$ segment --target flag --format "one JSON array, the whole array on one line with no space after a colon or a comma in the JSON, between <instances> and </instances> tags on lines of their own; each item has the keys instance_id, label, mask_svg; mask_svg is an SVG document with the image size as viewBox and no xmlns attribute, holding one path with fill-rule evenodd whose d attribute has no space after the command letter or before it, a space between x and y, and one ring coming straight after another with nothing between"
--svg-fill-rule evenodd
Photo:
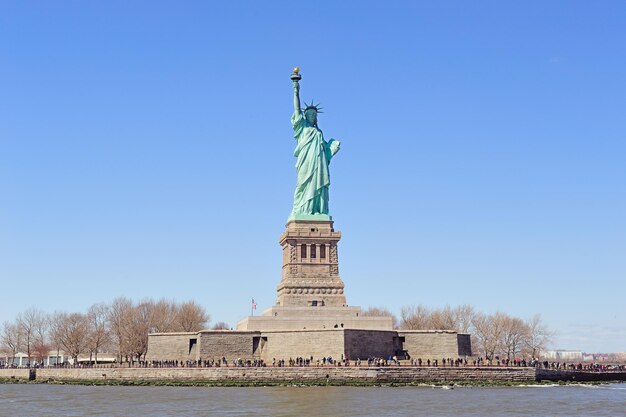
<instances>
[{"instance_id":1,"label":"flag","mask_svg":"<svg viewBox=\"0 0 626 417\"><path fill-rule=\"evenodd\" d=\"M253 310L256 310L257 306L256 302L255 302L254 298L252 298L251 305Z\"/></svg>"}]
</instances>

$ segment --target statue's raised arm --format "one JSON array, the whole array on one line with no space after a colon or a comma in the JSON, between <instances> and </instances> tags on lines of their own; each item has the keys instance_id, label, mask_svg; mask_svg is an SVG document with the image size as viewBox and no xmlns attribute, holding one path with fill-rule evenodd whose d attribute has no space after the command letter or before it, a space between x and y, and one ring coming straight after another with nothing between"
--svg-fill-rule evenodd
<instances>
[{"instance_id":1,"label":"statue's raised arm","mask_svg":"<svg viewBox=\"0 0 626 417\"><path fill-rule=\"evenodd\" d=\"M291 76L291 80L293 81L294 95L294 112L297 113L301 113L301 109L299 93L300 86L299 85L299 79L300 81L301 77L299 74L299 68L295 66L293 74Z\"/></svg>"}]
</instances>

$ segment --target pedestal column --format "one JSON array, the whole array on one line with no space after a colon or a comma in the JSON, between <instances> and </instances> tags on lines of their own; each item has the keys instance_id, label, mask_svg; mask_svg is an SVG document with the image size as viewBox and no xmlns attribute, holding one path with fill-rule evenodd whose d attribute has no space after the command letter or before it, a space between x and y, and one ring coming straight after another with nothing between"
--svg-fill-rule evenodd
<instances>
[{"instance_id":1,"label":"pedestal column","mask_svg":"<svg viewBox=\"0 0 626 417\"><path fill-rule=\"evenodd\" d=\"M277 289L277 305L282 307L295 306L299 307L316 306L320 307L325 306L339 307L347 305L344 293L344 285L339 275L337 246L342 234L333 230L333 221L295 220L290 220L286 226L286 230L280 238L283 254L282 278ZM325 245L324 258L321 257L322 253L320 245ZM302 252L302 245L306 246L306 251ZM315 258L310 257L315 252Z\"/></svg>"}]
</instances>

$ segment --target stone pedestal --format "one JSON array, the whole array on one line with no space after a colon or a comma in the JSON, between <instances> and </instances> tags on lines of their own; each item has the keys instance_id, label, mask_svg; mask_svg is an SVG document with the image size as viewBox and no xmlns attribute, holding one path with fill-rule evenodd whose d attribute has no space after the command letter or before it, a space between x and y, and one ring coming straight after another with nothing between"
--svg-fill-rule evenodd
<instances>
[{"instance_id":1,"label":"stone pedestal","mask_svg":"<svg viewBox=\"0 0 626 417\"><path fill-rule=\"evenodd\" d=\"M278 286L276 305L283 307L293 306L298 307L342 307L346 305L346 299L344 293L344 285L339 275L338 258L338 250L337 245L341 237L341 233L334 230L332 221L307 221L291 220L287 225L286 230L280 238L279 242L282 248L282 278Z\"/></svg>"},{"instance_id":2,"label":"stone pedestal","mask_svg":"<svg viewBox=\"0 0 626 417\"><path fill-rule=\"evenodd\" d=\"M282 277L277 289L276 305L266 310L259 316L251 316L237 322L237 331L277 331L339 329L392 330L392 317L362 317L360 307L348 307L344 291L344 284L339 275L338 258L338 243L342 234L334 230L332 220L328 219L323 220L317 219L303 219L290 220L279 240L283 252Z\"/></svg>"}]
</instances>

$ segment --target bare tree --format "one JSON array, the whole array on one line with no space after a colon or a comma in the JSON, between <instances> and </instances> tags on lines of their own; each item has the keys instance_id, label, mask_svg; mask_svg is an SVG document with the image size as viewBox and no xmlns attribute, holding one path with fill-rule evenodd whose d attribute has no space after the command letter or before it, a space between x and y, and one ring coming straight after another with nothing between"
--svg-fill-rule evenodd
<instances>
[{"instance_id":1,"label":"bare tree","mask_svg":"<svg viewBox=\"0 0 626 417\"><path fill-rule=\"evenodd\" d=\"M460 333L470 333L472 329L472 323L476 312L474 307L468 304L464 304L452 309L453 321L455 325L454 329Z\"/></svg>"},{"instance_id":2,"label":"bare tree","mask_svg":"<svg viewBox=\"0 0 626 417\"><path fill-rule=\"evenodd\" d=\"M389 309L382 307L369 307L361 311L361 316L380 317L392 317L392 327L397 330L398 326L398 319Z\"/></svg>"},{"instance_id":3,"label":"bare tree","mask_svg":"<svg viewBox=\"0 0 626 417\"><path fill-rule=\"evenodd\" d=\"M457 325L456 321L456 317L454 311L448 305L442 309L436 309L431 311L430 324L432 329L439 330L456 330Z\"/></svg>"},{"instance_id":4,"label":"bare tree","mask_svg":"<svg viewBox=\"0 0 626 417\"><path fill-rule=\"evenodd\" d=\"M475 309L470 305L463 305L453 308L449 306L439 309L431 309L422 305L415 305L417 306L403 307L401 311L401 328L405 329L424 330L436 329L437 330L453 330L459 333L469 333L472 329L474 316L476 315Z\"/></svg>"},{"instance_id":5,"label":"bare tree","mask_svg":"<svg viewBox=\"0 0 626 417\"><path fill-rule=\"evenodd\" d=\"M501 312L489 315L478 312L470 305L463 305L453 308L447 306L440 309L431 309L422 305L403 307L401 311L401 329L422 329L453 330L459 333L470 333L473 350L480 353L487 359L493 360L497 357L505 357L510 360L519 354L528 351L533 358L537 358L540 351L544 350L552 334L537 315L526 321L513 317Z\"/></svg>"},{"instance_id":6,"label":"bare tree","mask_svg":"<svg viewBox=\"0 0 626 417\"><path fill-rule=\"evenodd\" d=\"M401 308L400 326L402 329L409 330L421 330L432 329L431 322L431 310L423 305L416 305L414 306L409 306Z\"/></svg>"},{"instance_id":7,"label":"bare tree","mask_svg":"<svg viewBox=\"0 0 626 417\"><path fill-rule=\"evenodd\" d=\"M129 319L125 322L126 327L125 331L128 338L129 350L132 355L132 359L141 360L147 351L148 343L148 335L153 327L155 305L152 300L145 300L132 309L127 317Z\"/></svg>"},{"instance_id":8,"label":"bare tree","mask_svg":"<svg viewBox=\"0 0 626 417\"><path fill-rule=\"evenodd\" d=\"M127 323L134 307L132 302L130 299L123 297L118 297L112 301L109 311L108 321L114 339L117 345L118 356L121 364L123 357L130 355L130 347L127 328Z\"/></svg>"},{"instance_id":9,"label":"bare tree","mask_svg":"<svg viewBox=\"0 0 626 417\"><path fill-rule=\"evenodd\" d=\"M154 310L152 316L152 325L150 331L152 333L163 333L176 331L178 310L176 302L163 299L158 300L160 301L154 302Z\"/></svg>"},{"instance_id":10,"label":"bare tree","mask_svg":"<svg viewBox=\"0 0 626 417\"><path fill-rule=\"evenodd\" d=\"M50 341L52 349L56 350L56 355L57 359L56 363L59 364L60 355L60 351L62 347L62 333L61 331L62 327L59 323L64 319L66 313L54 311L56 312L48 315L47 318L48 325L50 329Z\"/></svg>"},{"instance_id":11,"label":"bare tree","mask_svg":"<svg viewBox=\"0 0 626 417\"><path fill-rule=\"evenodd\" d=\"M18 315L16 322L22 335L23 345L26 350L29 367L31 366L32 346L37 343L38 330L45 324L45 316L43 312L35 308L30 308Z\"/></svg>"},{"instance_id":12,"label":"bare tree","mask_svg":"<svg viewBox=\"0 0 626 417\"><path fill-rule=\"evenodd\" d=\"M516 354L520 352L527 334L527 328L523 321L501 312L496 312L495 314L487 315L479 313L474 316L473 325L474 333L480 349L484 352L485 358L492 360L499 356L505 356L509 359L514 358Z\"/></svg>"},{"instance_id":13,"label":"bare tree","mask_svg":"<svg viewBox=\"0 0 626 417\"><path fill-rule=\"evenodd\" d=\"M2 327L2 332L0 335L2 346L5 349L11 354L11 364L13 364L17 352L21 349L22 345L22 333L16 323L12 323L5 321Z\"/></svg>"},{"instance_id":14,"label":"bare tree","mask_svg":"<svg viewBox=\"0 0 626 417\"><path fill-rule=\"evenodd\" d=\"M108 320L110 307L103 303L91 305L88 311L87 317L89 328L87 346L90 352L90 356L93 355L94 363L98 364L98 354L104 346L105 346L111 341L110 332L108 326Z\"/></svg>"},{"instance_id":15,"label":"bare tree","mask_svg":"<svg viewBox=\"0 0 626 417\"><path fill-rule=\"evenodd\" d=\"M502 349L502 335L504 323L507 316L503 313L498 312L492 315L487 315L479 313L474 316L473 325L477 342L478 340L479 349L483 351L486 359L492 360Z\"/></svg>"},{"instance_id":16,"label":"bare tree","mask_svg":"<svg viewBox=\"0 0 626 417\"><path fill-rule=\"evenodd\" d=\"M222 321L221 321L219 322L218 322L211 327L212 330L226 330L230 329L229 325L226 323Z\"/></svg>"},{"instance_id":17,"label":"bare tree","mask_svg":"<svg viewBox=\"0 0 626 417\"><path fill-rule=\"evenodd\" d=\"M528 333L525 342L527 348L532 359L538 359L540 352L544 351L554 335L543 322L540 315L536 314L527 320L526 323L528 329Z\"/></svg>"},{"instance_id":18,"label":"bare tree","mask_svg":"<svg viewBox=\"0 0 626 417\"><path fill-rule=\"evenodd\" d=\"M517 354L521 352L523 346L528 337L528 327L521 319L512 317L505 315L502 319L502 331L501 335L502 339L501 345L508 360L515 359Z\"/></svg>"},{"instance_id":19,"label":"bare tree","mask_svg":"<svg viewBox=\"0 0 626 417\"><path fill-rule=\"evenodd\" d=\"M117 344L120 363L124 356L130 360L142 360L147 351L148 334L158 332L185 331L198 331L206 327L209 317L203 308L193 301L189 301L178 305L171 301L146 299L136 305L129 299L121 297L115 299L110 306L108 317L108 322L114 339Z\"/></svg>"},{"instance_id":20,"label":"bare tree","mask_svg":"<svg viewBox=\"0 0 626 417\"><path fill-rule=\"evenodd\" d=\"M58 321L55 322L56 332L63 348L74 360L75 365L78 361L78 356L87 350L89 334L89 322L86 315L79 313L59 313L57 317Z\"/></svg>"},{"instance_id":21,"label":"bare tree","mask_svg":"<svg viewBox=\"0 0 626 417\"><path fill-rule=\"evenodd\" d=\"M193 301L188 301L181 304L178 310L177 320L181 331L190 332L199 331L206 327L210 319L210 317L202 306Z\"/></svg>"},{"instance_id":22,"label":"bare tree","mask_svg":"<svg viewBox=\"0 0 626 417\"><path fill-rule=\"evenodd\" d=\"M36 359L42 363L47 357L50 351L51 347L49 339L49 333L50 329L49 322L45 313L39 310L37 319L34 324L34 336L32 350Z\"/></svg>"}]
</instances>

